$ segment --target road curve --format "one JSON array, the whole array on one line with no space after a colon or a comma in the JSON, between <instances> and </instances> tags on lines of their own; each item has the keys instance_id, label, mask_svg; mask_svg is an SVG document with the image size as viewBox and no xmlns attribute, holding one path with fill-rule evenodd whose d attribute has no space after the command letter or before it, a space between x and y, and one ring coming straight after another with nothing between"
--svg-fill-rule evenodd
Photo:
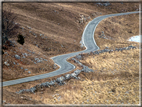
<instances>
[{"instance_id":1,"label":"road curve","mask_svg":"<svg viewBox=\"0 0 142 107\"><path fill-rule=\"evenodd\" d=\"M115 16L126 15L130 14L139 13L139 11L134 11L136 12L132 12L122 13L112 14L101 16L98 17L89 22L85 28L82 36L82 41L84 45L86 48L85 50L81 51L68 54L65 54L57 56L51 58L56 64L60 66L61 67L57 70L49 73L43 74L38 75L24 78L2 82L2 85L0 82L0 86L6 86L18 84L22 83L27 82L33 81L46 78L56 76L62 74L63 74L70 71L74 69L75 67L74 65L66 61L68 58L72 57L81 53L89 53L89 52L98 50L99 48L96 43L94 39L94 33L97 26L99 22L108 17Z\"/></svg>"}]
</instances>

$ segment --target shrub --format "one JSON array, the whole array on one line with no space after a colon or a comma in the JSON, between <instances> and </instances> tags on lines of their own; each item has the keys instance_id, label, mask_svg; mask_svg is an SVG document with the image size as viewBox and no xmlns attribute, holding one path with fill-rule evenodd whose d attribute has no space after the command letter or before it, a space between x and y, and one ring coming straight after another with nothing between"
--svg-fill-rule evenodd
<instances>
[{"instance_id":1,"label":"shrub","mask_svg":"<svg viewBox=\"0 0 142 107\"><path fill-rule=\"evenodd\" d=\"M17 42L23 45L24 43L24 37L20 34L19 33Z\"/></svg>"}]
</instances>

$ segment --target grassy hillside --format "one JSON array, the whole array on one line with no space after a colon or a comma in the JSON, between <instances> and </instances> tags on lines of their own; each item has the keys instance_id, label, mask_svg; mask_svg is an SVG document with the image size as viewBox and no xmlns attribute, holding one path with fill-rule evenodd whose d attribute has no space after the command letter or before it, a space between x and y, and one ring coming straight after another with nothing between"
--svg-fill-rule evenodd
<instances>
[{"instance_id":1,"label":"grassy hillside","mask_svg":"<svg viewBox=\"0 0 142 107\"><path fill-rule=\"evenodd\" d=\"M51 72L59 68L58 66L54 68L54 64L50 57L58 55L78 51L85 49L85 47L81 47L80 43L83 31L88 22L96 17L107 14L124 12L135 11L139 8L139 3L112 3L108 6L102 6L95 3L3 3L3 10L11 9L18 18L15 22L20 24L21 29L17 30L25 37L25 41L24 45L17 44L17 35L9 39L14 43L15 47L9 47L9 49L4 51L3 58L3 81L11 80L24 77L46 73ZM99 103L106 104L114 103L116 104L123 103L138 104L138 94L139 96L138 87L139 81L138 70L139 72L138 66L139 62L138 61L139 49L135 49L134 51L130 50L126 51L113 53L109 54L104 54L96 56L91 56L85 55L85 59L81 61L98 72L92 73L81 73L79 76L85 81L79 81L72 79L67 82L67 85L61 86L57 86L49 88L41 88L34 94L25 93L18 95L15 92L25 88L27 89L33 86L41 83L47 81L53 80L59 76L15 85L11 86L3 87L3 100L6 100L5 104L9 103L12 104L19 103L24 104L43 103L47 104L51 103L58 104L71 104L75 103L82 104L84 101L84 104L101 104ZM130 42L125 41L130 37L138 34L139 29L138 14L133 14L131 15L121 16L108 18L101 21L97 27L95 32L94 37L98 46L103 49L107 46L111 48L117 48L125 46L132 45L138 46L138 43ZM106 37L113 39L104 39L99 37L99 36L103 30ZM116 67L113 62L118 62L119 68ZM20 56L20 59L16 59L15 56L16 54ZM103 69L106 65L106 69L102 72L99 71ZM120 71L113 74L112 75L112 71ZM80 67L76 65L76 69L80 69ZM118 100L117 97L114 101L114 96L118 96ZM4 64L7 60L8 65ZM130 64L125 64L125 62L129 62ZM25 97L20 99L21 95ZM27 56L23 57L26 52ZM38 57L40 61L36 59ZM124 95L126 91L126 97ZM24 100L30 98L30 100ZM18 99L16 100L10 100L12 99Z\"/></svg>"},{"instance_id":2,"label":"grassy hillside","mask_svg":"<svg viewBox=\"0 0 142 107\"><path fill-rule=\"evenodd\" d=\"M84 56L84 60L80 60L83 64L88 65L96 72L90 73L80 73L79 76L81 80L70 79L67 83L66 85L61 86L57 85L53 87L47 88L44 87L38 90L35 94L30 93L32 94L26 93L20 95L23 95L28 96L35 100L40 101L46 104L139 104L139 59L139 49L134 49L133 51L131 50L126 50L122 52L103 53L99 55L92 55L85 57ZM43 82L52 80L55 78L50 78L52 79L45 79L31 82L27 83L17 84L18 85L4 87L4 89L9 91L16 92L20 90L21 89L28 89L33 86L37 84L39 84ZM5 96L6 92L4 95Z\"/></svg>"}]
</instances>

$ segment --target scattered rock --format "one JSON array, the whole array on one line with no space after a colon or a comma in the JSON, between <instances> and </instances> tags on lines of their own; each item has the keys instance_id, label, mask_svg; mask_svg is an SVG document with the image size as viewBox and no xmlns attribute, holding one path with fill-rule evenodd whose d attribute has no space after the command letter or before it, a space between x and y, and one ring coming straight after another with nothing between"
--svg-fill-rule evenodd
<instances>
[{"instance_id":1,"label":"scattered rock","mask_svg":"<svg viewBox=\"0 0 142 107\"><path fill-rule=\"evenodd\" d=\"M20 59L20 56L16 54L15 57L16 59Z\"/></svg>"},{"instance_id":2,"label":"scattered rock","mask_svg":"<svg viewBox=\"0 0 142 107\"><path fill-rule=\"evenodd\" d=\"M95 72L93 70L84 65L83 64L83 69L80 71L87 72Z\"/></svg>"},{"instance_id":3,"label":"scattered rock","mask_svg":"<svg viewBox=\"0 0 142 107\"><path fill-rule=\"evenodd\" d=\"M106 3L95 3L98 5L103 6L107 6L112 5L108 2Z\"/></svg>"},{"instance_id":4,"label":"scattered rock","mask_svg":"<svg viewBox=\"0 0 142 107\"><path fill-rule=\"evenodd\" d=\"M33 87L32 88L31 87L29 91L33 93L37 90L35 89L37 88Z\"/></svg>"},{"instance_id":5,"label":"scattered rock","mask_svg":"<svg viewBox=\"0 0 142 107\"><path fill-rule=\"evenodd\" d=\"M39 47L37 43L36 45L38 47Z\"/></svg>"},{"instance_id":6,"label":"scattered rock","mask_svg":"<svg viewBox=\"0 0 142 107\"><path fill-rule=\"evenodd\" d=\"M76 57L78 60L82 60L82 56L81 55L77 55Z\"/></svg>"},{"instance_id":7,"label":"scattered rock","mask_svg":"<svg viewBox=\"0 0 142 107\"><path fill-rule=\"evenodd\" d=\"M104 52L109 52L111 50L108 49L104 49Z\"/></svg>"},{"instance_id":8,"label":"scattered rock","mask_svg":"<svg viewBox=\"0 0 142 107\"><path fill-rule=\"evenodd\" d=\"M97 51L95 51L94 54L99 54L99 52Z\"/></svg>"},{"instance_id":9,"label":"scattered rock","mask_svg":"<svg viewBox=\"0 0 142 107\"><path fill-rule=\"evenodd\" d=\"M32 71L28 71L29 75L31 72Z\"/></svg>"},{"instance_id":10,"label":"scattered rock","mask_svg":"<svg viewBox=\"0 0 142 107\"><path fill-rule=\"evenodd\" d=\"M61 47L63 48L64 47L61 43Z\"/></svg>"},{"instance_id":11,"label":"scattered rock","mask_svg":"<svg viewBox=\"0 0 142 107\"><path fill-rule=\"evenodd\" d=\"M77 75L80 75L78 74L82 71L81 70L77 70L73 72Z\"/></svg>"},{"instance_id":12,"label":"scattered rock","mask_svg":"<svg viewBox=\"0 0 142 107\"><path fill-rule=\"evenodd\" d=\"M53 68L54 69L58 68L57 67L54 63Z\"/></svg>"},{"instance_id":13,"label":"scattered rock","mask_svg":"<svg viewBox=\"0 0 142 107\"><path fill-rule=\"evenodd\" d=\"M62 84L65 79L66 78L62 76L56 79L56 81L57 83Z\"/></svg>"},{"instance_id":14,"label":"scattered rock","mask_svg":"<svg viewBox=\"0 0 142 107\"><path fill-rule=\"evenodd\" d=\"M26 72L28 69L25 69Z\"/></svg>"},{"instance_id":15,"label":"scattered rock","mask_svg":"<svg viewBox=\"0 0 142 107\"><path fill-rule=\"evenodd\" d=\"M6 61L3 63L7 66L11 65Z\"/></svg>"},{"instance_id":16,"label":"scattered rock","mask_svg":"<svg viewBox=\"0 0 142 107\"><path fill-rule=\"evenodd\" d=\"M49 87L49 82L44 82L46 83L43 83L42 82L41 87Z\"/></svg>"},{"instance_id":17,"label":"scattered rock","mask_svg":"<svg viewBox=\"0 0 142 107\"><path fill-rule=\"evenodd\" d=\"M112 50L110 50L109 53L114 51Z\"/></svg>"},{"instance_id":18,"label":"scattered rock","mask_svg":"<svg viewBox=\"0 0 142 107\"><path fill-rule=\"evenodd\" d=\"M51 85L55 85L55 79L54 81L50 81L49 84L49 85L53 86Z\"/></svg>"},{"instance_id":19,"label":"scattered rock","mask_svg":"<svg viewBox=\"0 0 142 107\"><path fill-rule=\"evenodd\" d=\"M72 74L66 74L65 77L66 80L70 79L71 75Z\"/></svg>"},{"instance_id":20,"label":"scattered rock","mask_svg":"<svg viewBox=\"0 0 142 107\"><path fill-rule=\"evenodd\" d=\"M25 89L20 90L19 92L15 92L19 94L24 92L25 91L27 90Z\"/></svg>"},{"instance_id":21,"label":"scattered rock","mask_svg":"<svg viewBox=\"0 0 142 107\"><path fill-rule=\"evenodd\" d=\"M76 78L77 78L77 74L73 72L71 75L71 77Z\"/></svg>"},{"instance_id":22,"label":"scattered rock","mask_svg":"<svg viewBox=\"0 0 142 107\"><path fill-rule=\"evenodd\" d=\"M26 58L24 55L22 58Z\"/></svg>"},{"instance_id":23,"label":"scattered rock","mask_svg":"<svg viewBox=\"0 0 142 107\"><path fill-rule=\"evenodd\" d=\"M41 59L37 58L35 58L36 63L39 63L43 61L41 57Z\"/></svg>"},{"instance_id":24,"label":"scattered rock","mask_svg":"<svg viewBox=\"0 0 142 107\"><path fill-rule=\"evenodd\" d=\"M4 54L9 54L6 52L4 52Z\"/></svg>"},{"instance_id":25,"label":"scattered rock","mask_svg":"<svg viewBox=\"0 0 142 107\"><path fill-rule=\"evenodd\" d=\"M31 27L27 26L28 29L31 29Z\"/></svg>"},{"instance_id":26,"label":"scattered rock","mask_svg":"<svg viewBox=\"0 0 142 107\"><path fill-rule=\"evenodd\" d=\"M81 44L80 46L82 49L84 45L81 39L80 44Z\"/></svg>"}]
</instances>

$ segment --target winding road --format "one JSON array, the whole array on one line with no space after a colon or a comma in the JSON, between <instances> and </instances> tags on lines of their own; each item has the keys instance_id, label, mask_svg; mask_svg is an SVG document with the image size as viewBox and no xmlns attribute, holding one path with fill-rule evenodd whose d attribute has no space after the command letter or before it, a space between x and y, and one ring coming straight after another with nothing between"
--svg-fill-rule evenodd
<instances>
[{"instance_id":1,"label":"winding road","mask_svg":"<svg viewBox=\"0 0 142 107\"><path fill-rule=\"evenodd\" d=\"M58 70L48 73L34 76L13 80L2 82L2 85L0 82L0 86L6 86L18 84L22 83L27 82L33 81L46 78L55 76L66 73L76 68L75 67L73 64L72 64L68 62L67 61L68 58L72 57L81 53L89 53L89 52L98 50L99 48L96 43L94 39L94 33L96 28L99 23L99 22L108 17L115 16L126 15L130 14L139 13L139 11L134 11L136 12L132 12L122 13L112 14L101 16L98 17L89 22L85 28L82 36L82 41L84 45L86 48L85 50L81 51L68 54L65 54L57 56L51 58L56 64L60 66L60 68Z\"/></svg>"}]
</instances>

